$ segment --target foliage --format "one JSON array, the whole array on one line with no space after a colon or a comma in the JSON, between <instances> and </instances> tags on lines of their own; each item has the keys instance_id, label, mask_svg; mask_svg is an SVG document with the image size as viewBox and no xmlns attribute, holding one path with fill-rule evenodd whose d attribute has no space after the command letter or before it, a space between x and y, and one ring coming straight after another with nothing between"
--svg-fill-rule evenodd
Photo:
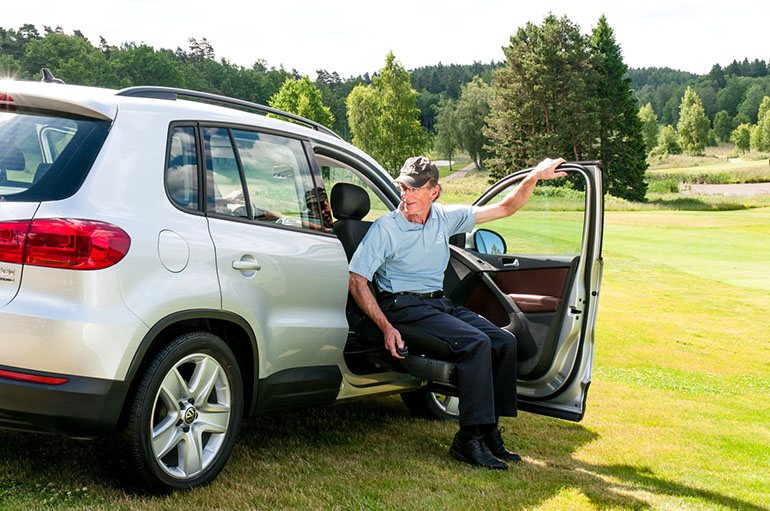
<instances>
[{"instance_id":1,"label":"foliage","mask_svg":"<svg viewBox=\"0 0 770 511\"><path fill-rule=\"evenodd\" d=\"M299 79L287 78L280 90L270 98L269 103L271 107L293 113L317 122L330 128L333 126L334 118L329 108L324 105L321 92L310 80L306 75Z\"/></svg>"},{"instance_id":2,"label":"foliage","mask_svg":"<svg viewBox=\"0 0 770 511\"><path fill-rule=\"evenodd\" d=\"M596 81L587 38L580 33L579 27L564 17L558 18L551 14L539 26L530 22L511 37L509 46L505 47L506 66L496 72L495 91L486 133L490 140L489 149L496 154L488 162L492 170L489 178L497 179L516 169L530 165L547 156L562 156L567 159L582 160L594 154L594 144L598 136L597 102L595 90Z\"/></svg>"},{"instance_id":3,"label":"foliage","mask_svg":"<svg viewBox=\"0 0 770 511\"><path fill-rule=\"evenodd\" d=\"M620 48L616 43L613 30L609 26L603 14L591 34L591 45L596 73L596 94L598 102L599 133L598 159L603 162L606 190L614 196L636 201L644 201L646 190L644 175L647 167L646 158L646 147L639 112L630 87L630 79L624 77L627 67L623 61Z\"/></svg>"},{"instance_id":4,"label":"foliage","mask_svg":"<svg viewBox=\"0 0 770 511\"><path fill-rule=\"evenodd\" d=\"M488 64L478 62L467 65L453 64L447 65L441 64L419 67L411 71L410 77L412 85L418 92L417 105L420 110L420 121L423 127L429 131L435 130L439 104L442 98L455 100L459 99L464 85L468 83L476 76L480 76L487 84L491 83L493 70L501 65L492 61Z\"/></svg>"},{"instance_id":5,"label":"foliage","mask_svg":"<svg viewBox=\"0 0 770 511\"><path fill-rule=\"evenodd\" d=\"M715 135L720 142L728 142L733 128L729 114L725 110L721 110L715 115L713 123Z\"/></svg>"},{"instance_id":6,"label":"foliage","mask_svg":"<svg viewBox=\"0 0 770 511\"><path fill-rule=\"evenodd\" d=\"M449 168L452 169L452 161L456 152L461 146L457 118L456 103L450 100L446 99L440 103L436 120L436 135L434 141L434 151L439 155L443 156L449 160Z\"/></svg>"},{"instance_id":7,"label":"foliage","mask_svg":"<svg viewBox=\"0 0 770 511\"><path fill-rule=\"evenodd\" d=\"M456 108L456 121L460 145L470 156L475 163L477 168L483 168L483 161L487 154L485 147L488 141L484 133L485 123L490 111L490 104L493 93L493 89L478 77L474 77L474 79L463 87L461 95Z\"/></svg>"},{"instance_id":8,"label":"foliage","mask_svg":"<svg viewBox=\"0 0 770 511\"><path fill-rule=\"evenodd\" d=\"M646 105L639 110L639 117L642 124L642 133L645 141L645 145L648 152L658 145L658 135L659 129L658 120L651 103L648 102Z\"/></svg>"},{"instance_id":9,"label":"foliage","mask_svg":"<svg viewBox=\"0 0 770 511\"><path fill-rule=\"evenodd\" d=\"M677 128L680 138L680 142L683 150L688 154L693 155L702 154L707 141L709 126L709 120L705 113L700 99L695 91L689 86L686 91L680 107L680 118Z\"/></svg>"},{"instance_id":10,"label":"foliage","mask_svg":"<svg viewBox=\"0 0 770 511\"><path fill-rule=\"evenodd\" d=\"M744 153L750 149L751 130L750 125L746 123L742 123L734 129L731 135L737 149Z\"/></svg>"},{"instance_id":11,"label":"foliage","mask_svg":"<svg viewBox=\"0 0 770 511\"><path fill-rule=\"evenodd\" d=\"M666 154L681 154L682 150L679 144L679 136L673 126L669 124L662 129L659 138L659 147L660 151Z\"/></svg>"},{"instance_id":12,"label":"foliage","mask_svg":"<svg viewBox=\"0 0 770 511\"><path fill-rule=\"evenodd\" d=\"M417 92L411 87L408 73L389 51L384 66L373 80L373 84L368 86L358 85L351 92L347 99L348 117L353 143L370 154L395 176L403 163L409 157L422 153L428 147L428 138L418 120L418 110L415 105Z\"/></svg>"}]
</instances>

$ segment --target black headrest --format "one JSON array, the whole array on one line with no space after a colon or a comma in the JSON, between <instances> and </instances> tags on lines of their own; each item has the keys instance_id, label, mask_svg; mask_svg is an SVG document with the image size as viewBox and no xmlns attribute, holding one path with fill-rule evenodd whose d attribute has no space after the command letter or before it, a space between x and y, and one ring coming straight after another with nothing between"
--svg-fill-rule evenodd
<instances>
[{"instance_id":1,"label":"black headrest","mask_svg":"<svg viewBox=\"0 0 770 511\"><path fill-rule=\"evenodd\" d=\"M0 144L0 167L7 170L20 171L25 170L25 159L24 155L20 149L14 145Z\"/></svg>"},{"instance_id":2,"label":"black headrest","mask_svg":"<svg viewBox=\"0 0 770 511\"><path fill-rule=\"evenodd\" d=\"M368 213L370 209L370 201L369 196L363 188L349 183L340 182L334 185L331 192L330 202L333 214L338 219L349 219L362 220Z\"/></svg>"}]
</instances>

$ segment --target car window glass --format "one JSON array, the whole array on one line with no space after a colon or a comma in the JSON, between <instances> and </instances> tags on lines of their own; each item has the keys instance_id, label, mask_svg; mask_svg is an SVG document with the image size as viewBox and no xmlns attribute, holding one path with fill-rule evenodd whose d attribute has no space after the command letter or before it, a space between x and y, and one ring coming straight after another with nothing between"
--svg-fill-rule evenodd
<instances>
[{"instance_id":1,"label":"car window glass","mask_svg":"<svg viewBox=\"0 0 770 511\"><path fill-rule=\"evenodd\" d=\"M170 139L168 161L166 173L166 184L171 200L180 207L192 209L198 209L198 162L195 137L195 129L191 127L177 127L172 130Z\"/></svg>"},{"instance_id":2,"label":"car window glass","mask_svg":"<svg viewBox=\"0 0 770 511\"><path fill-rule=\"evenodd\" d=\"M203 133L206 161L207 197L207 210L217 214L240 217L247 217L247 212L240 172L229 134L229 130L225 128L204 128Z\"/></svg>"},{"instance_id":3,"label":"car window glass","mask_svg":"<svg viewBox=\"0 0 770 511\"><path fill-rule=\"evenodd\" d=\"M61 116L54 114L45 115L20 109L11 111L0 111L0 199L10 201L24 201L57 200L71 195L79 186L89 169L107 132L109 122Z\"/></svg>"},{"instance_id":4,"label":"car window glass","mask_svg":"<svg viewBox=\"0 0 770 511\"><path fill-rule=\"evenodd\" d=\"M335 184L342 182L352 184L360 187L367 191L370 199L370 211L363 219L367 221L372 221L390 211L383 200L375 193L369 183L362 178L359 173L355 172L351 166L337 160L321 155L316 155L320 168L325 187L330 193Z\"/></svg>"},{"instance_id":5,"label":"car window glass","mask_svg":"<svg viewBox=\"0 0 770 511\"><path fill-rule=\"evenodd\" d=\"M580 183L572 184L565 179L553 180L553 186L542 182L538 184L531 198L527 204L510 217L483 224L483 228L495 231L505 239L508 254L580 254L583 239L585 200L585 192L579 189L584 182L580 175L574 175ZM488 204L493 204L503 199L520 181L516 181L496 195Z\"/></svg>"},{"instance_id":6,"label":"car window glass","mask_svg":"<svg viewBox=\"0 0 770 511\"><path fill-rule=\"evenodd\" d=\"M233 135L242 166L253 218L258 220L296 227L322 229L319 201L324 199L314 187L310 167L301 142L295 139L243 130L232 130Z\"/></svg>"}]
</instances>

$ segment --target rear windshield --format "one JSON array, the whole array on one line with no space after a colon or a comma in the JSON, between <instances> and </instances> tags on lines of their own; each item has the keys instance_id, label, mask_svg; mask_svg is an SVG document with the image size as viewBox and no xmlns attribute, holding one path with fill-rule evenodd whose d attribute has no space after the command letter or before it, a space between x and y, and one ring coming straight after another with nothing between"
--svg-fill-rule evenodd
<instances>
[{"instance_id":1,"label":"rear windshield","mask_svg":"<svg viewBox=\"0 0 770 511\"><path fill-rule=\"evenodd\" d=\"M110 122L69 116L48 112L30 112L19 108L18 111L0 111L0 201L46 201L63 199L73 194L80 187L106 136Z\"/></svg>"}]
</instances>

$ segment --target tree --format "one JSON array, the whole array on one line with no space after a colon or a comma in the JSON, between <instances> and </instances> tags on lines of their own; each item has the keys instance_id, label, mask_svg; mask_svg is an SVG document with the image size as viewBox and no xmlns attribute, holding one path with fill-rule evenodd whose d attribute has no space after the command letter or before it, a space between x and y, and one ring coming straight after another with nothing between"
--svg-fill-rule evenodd
<instances>
[{"instance_id":1,"label":"tree","mask_svg":"<svg viewBox=\"0 0 770 511\"><path fill-rule=\"evenodd\" d=\"M659 138L659 147L661 151L667 154L681 154L681 148L679 144L679 137L676 131L672 125L666 125L661 131Z\"/></svg>"},{"instance_id":2,"label":"tree","mask_svg":"<svg viewBox=\"0 0 770 511\"><path fill-rule=\"evenodd\" d=\"M765 150L761 134L761 129L760 125L753 125L750 130L750 146L752 150L759 151L763 151Z\"/></svg>"},{"instance_id":3,"label":"tree","mask_svg":"<svg viewBox=\"0 0 770 511\"><path fill-rule=\"evenodd\" d=\"M750 149L750 142L751 130L749 124L745 123L741 123L732 133L732 138L735 144L736 149L740 150L744 153Z\"/></svg>"},{"instance_id":4,"label":"tree","mask_svg":"<svg viewBox=\"0 0 770 511\"><path fill-rule=\"evenodd\" d=\"M280 90L269 99L269 106L295 114L317 122L332 129L334 117L329 108L324 105L321 92L310 80L306 75L299 79L287 78Z\"/></svg>"},{"instance_id":5,"label":"tree","mask_svg":"<svg viewBox=\"0 0 770 511\"><path fill-rule=\"evenodd\" d=\"M22 63L25 68L32 69L38 74L43 67L49 68L54 75L67 83L85 85L104 85L108 69L108 64L104 55L84 38L66 35L60 32L61 26L54 30L45 26L47 35L42 38L32 39L26 46Z\"/></svg>"},{"instance_id":6,"label":"tree","mask_svg":"<svg viewBox=\"0 0 770 511\"><path fill-rule=\"evenodd\" d=\"M591 47L595 61L596 77L596 92L598 101L599 137L598 158L602 161L607 189L611 195L635 201L644 201L647 187L644 177L647 166L646 157L647 151L638 108L630 87L630 79L625 77L627 67L623 60L620 47L616 43L613 30L609 26L603 14L591 34Z\"/></svg>"},{"instance_id":7,"label":"tree","mask_svg":"<svg viewBox=\"0 0 770 511\"><path fill-rule=\"evenodd\" d=\"M657 146L658 142L658 135L659 129L657 117L650 102L649 102L639 110L639 117L642 124L642 131L645 142L645 145L648 152Z\"/></svg>"},{"instance_id":8,"label":"tree","mask_svg":"<svg viewBox=\"0 0 770 511\"><path fill-rule=\"evenodd\" d=\"M403 163L407 158L421 153L427 148L429 140L418 119L419 111L416 107L416 92L411 86L409 74L395 58L392 52L388 52L385 65L369 86L357 85L351 92L347 99L348 119L353 143L370 154L395 176Z\"/></svg>"},{"instance_id":9,"label":"tree","mask_svg":"<svg viewBox=\"0 0 770 511\"><path fill-rule=\"evenodd\" d=\"M764 87L758 83L755 83L746 90L742 101L738 106L738 112L744 114L753 122L758 120L758 110L761 102L764 96Z\"/></svg>"},{"instance_id":10,"label":"tree","mask_svg":"<svg viewBox=\"0 0 770 511\"><path fill-rule=\"evenodd\" d=\"M490 141L489 148L496 155L488 161L491 179L499 179L512 171L535 163L546 156L562 156L569 159L580 160L594 155L594 144L598 136L597 101L593 89L595 82L587 38L581 34L579 28L565 17L559 18L549 14L540 26L529 23L510 38L510 45L503 49L506 56L506 65L496 72L494 86L495 91L486 133Z\"/></svg>"},{"instance_id":11,"label":"tree","mask_svg":"<svg viewBox=\"0 0 770 511\"><path fill-rule=\"evenodd\" d=\"M679 122L676 129L679 133L682 149L688 154L695 155L702 154L706 144L710 125L709 120L705 113L699 97L691 87L688 87L680 105Z\"/></svg>"},{"instance_id":12,"label":"tree","mask_svg":"<svg viewBox=\"0 0 770 511\"><path fill-rule=\"evenodd\" d=\"M715 116L713 122L715 135L721 142L729 142L732 130L732 123L728 112L724 110L720 110Z\"/></svg>"},{"instance_id":13,"label":"tree","mask_svg":"<svg viewBox=\"0 0 770 511\"><path fill-rule=\"evenodd\" d=\"M486 150L484 149L488 142L484 132L486 120L490 112L490 103L493 92L492 88L482 81L480 77L474 77L472 81L465 85L462 89L461 96L458 102L456 112L456 121L460 144L468 153L475 163L477 168L483 168L483 161L486 156Z\"/></svg>"},{"instance_id":14,"label":"tree","mask_svg":"<svg viewBox=\"0 0 770 511\"><path fill-rule=\"evenodd\" d=\"M452 161L456 151L460 148L460 134L458 128L456 106L455 102L445 98L439 105L438 112L436 119L436 126L437 132L434 142L434 149L436 153L447 158L450 163L450 170L452 170Z\"/></svg>"}]
</instances>

